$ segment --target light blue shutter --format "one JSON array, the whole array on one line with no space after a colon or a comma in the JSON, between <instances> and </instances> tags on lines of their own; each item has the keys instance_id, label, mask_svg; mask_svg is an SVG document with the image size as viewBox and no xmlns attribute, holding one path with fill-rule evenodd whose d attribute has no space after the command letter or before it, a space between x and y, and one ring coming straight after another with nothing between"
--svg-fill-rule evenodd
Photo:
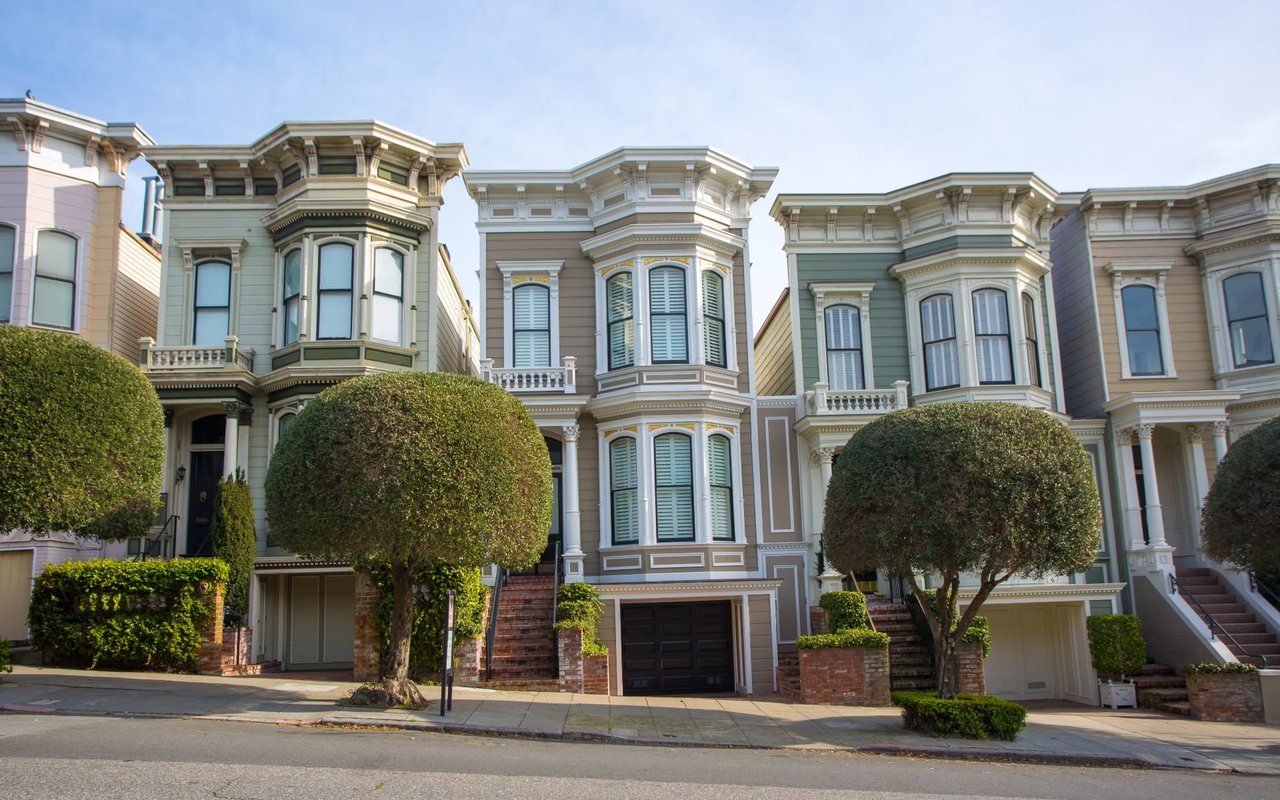
<instances>
[{"instance_id":1,"label":"light blue shutter","mask_svg":"<svg viewBox=\"0 0 1280 800\"><path fill-rule=\"evenodd\" d=\"M707 270L703 272L704 332L705 359L707 364L722 367L727 367L725 339L725 329L723 293L723 279L715 271Z\"/></svg>"},{"instance_id":2,"label":"light blue shutter","mask_svg":"<svg viewBox=\"0 0 1280 800\"><path fill-rule=\"evenodd\" d=\"M672 267L661 267L650 272L650 314L651 318L652 358L655 363L688 363L685 275L684 269Z\"/></svg>"},{"instance_id":3,"label":"light blue shutter","mask_svg":"<svg viewBox=\"0 0 1280 800\"><path fill-rule=\"evenodd\" d=\"M710 487L711 513L711 533L714 540L734 540L733 517L733 492L731 443L727 437L717 434L708 438L708 468Z\"/></svg>"},{"instance_id":4,"label":"light blue shutter","mask_svg":"<svg viewBox=\"0 0 1280 800\"><path fill-rule=\"evenodd\" d=\"M534 284L517 287L513 293L513 367L550 367L549 288Z\"/></svg>"},{"instance_id":5,"label":"light blue shutter","mask_svg":"<svg viewBox=\"0 0 1280 800\"><path fill-rule=\"evenodd\" d=\"M637 483L636 440L632 438L620 438L610 444L610 481L612 501L613 544L629 544L639 542Z\"/></svg>"},{"instance_id":6,"label":"light blue shutter","mask_svg":"<svg viewBox=\"0 0 1280 800\"><path fill-rule=\"evenodd\" d=\"M609 354L609 369L616 369L634 365L633 310L632 273L621 273L609 279L606 285L606 300L608 320Z\"/></svg>"},{"instance_id":7,"label":"light blue shutter","mask_svg":"<svg viewBox=\"0 0 1280 800\"><path fill-rule=\"evenodd\" d=\"M658 541L689 540L694 539L692 484L691 438L683 434L670 433L656 437L654 441L656 492L657 537Z\"/></svg>"}]
</instances>

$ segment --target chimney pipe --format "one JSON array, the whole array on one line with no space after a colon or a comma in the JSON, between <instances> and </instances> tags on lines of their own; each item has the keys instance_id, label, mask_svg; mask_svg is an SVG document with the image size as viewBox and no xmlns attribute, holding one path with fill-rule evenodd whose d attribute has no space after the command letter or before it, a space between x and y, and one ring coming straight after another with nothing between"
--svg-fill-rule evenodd
<instances>
[{"instance_id":1,"label":"chimney pipe","mask_svg":"<svg viewBox=\"0 0 1280 800\"><path fill-rule=\"evenodd\" d=\"M144 178L144 200L142 212L142 225L140 234L142 238L150 240L153 235L154 214L152 209L155 186L158 176L149 176Z\"/></svg>"}]
</instances>

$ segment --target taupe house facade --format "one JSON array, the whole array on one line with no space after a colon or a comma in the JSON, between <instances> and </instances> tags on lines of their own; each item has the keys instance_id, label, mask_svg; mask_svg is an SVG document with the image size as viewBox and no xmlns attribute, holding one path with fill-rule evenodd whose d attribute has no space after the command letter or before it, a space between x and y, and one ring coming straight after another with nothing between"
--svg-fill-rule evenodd
<instances>
[{"instance_id":1,"label":"taupe house facade","mask_svg":"<svg viewBox=\"0 0 1280 800\"><path fill-rule=\"evenodd\" d=\"M605 606L599 637L609 647L612 690L624 694L718 691L765 692L774 690L779 614L801 615L799 606L780 612L774 553L780 534L762 520L757 452L762 443L752 363L748 226L751 205L767 193L777 170L753 167L706 147L632 148L628 146L566 171L469 171L463 178L479 212L481 312L485 346L483 375L520 397L544 432L552 458L557 490L549 559L561 545L565 580L595 583Z\"/></svg>"},{"instance_id":2,"label":"taupe house facade","mask_svg":"<svg viewBox=\"0 0 1280 800\"><path fill-rule=\"evenodd\" d=\"M120 224L127 168L153 140L137 124L106 122L29 98L0 99L0 154L0 323L72 334L137 363L136 339L155 330L160 272L159 248ZM0 533L0 640L27 640L27 612L32 580L47 564L114 554L114 548L61 533L37 537L18 531Z\"/></svg>"},{"instance_id":3,"label":"taupe house facade","mask_svg":"<svg viewBox=\"0 0 1280 800\"><path fill-rule=\"evenodd\" d=\"M353 659L354 577L348 564L304 561L283 550L272 540L264 511L264 482L271 453L279 436L312 396L342 379L391 370L425 370L478 374L479 334L437 232L442 187L468 164L461 144L438 144L379 122L286 122L247 146L148 146L146 156L164 182L164 254L158 334L134 343L165 408L167 445L164 478L168 522L158 538L162 556L208 555L213 493L219 476L244 470L254 499L259 541L247 623L253 630L253 660L292 670L351 667Z\"/></svg>"}]
</instances>

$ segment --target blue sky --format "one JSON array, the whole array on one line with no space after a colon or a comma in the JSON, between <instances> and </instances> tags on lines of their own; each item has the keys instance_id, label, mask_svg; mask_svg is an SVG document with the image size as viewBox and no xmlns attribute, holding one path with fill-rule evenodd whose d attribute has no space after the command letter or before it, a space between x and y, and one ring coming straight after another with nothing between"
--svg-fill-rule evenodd
<instances>
[{"instance_id":1,"label":"blue sky","mask_svg":"<svg viewBox=\"0 0 1280 800\"><path fill-rule=\"evenodd\" d=\"M286 119L379 119L429 139L466 144L474 168L568 168L621 145L710 144L752 164L781 168L774 192L880 192L957 170L1033 170L1058 190L1190 182L1280 159L1280 86L1274 61L1280 2L867 3L686 2L329 2L74 2L8 3L0 33L0 96L17 97L30 88L40 100L110 121L137 121L159 143L243 144ZM786 282L781 229L766 215L774 194L757 204L751 234L756 325ZM458 180L447 188L441 230L465 287L474 292L477 243L475 209ZM136 226L140 196L126 199L125 222Z\"/></svg>"}]
</instances>

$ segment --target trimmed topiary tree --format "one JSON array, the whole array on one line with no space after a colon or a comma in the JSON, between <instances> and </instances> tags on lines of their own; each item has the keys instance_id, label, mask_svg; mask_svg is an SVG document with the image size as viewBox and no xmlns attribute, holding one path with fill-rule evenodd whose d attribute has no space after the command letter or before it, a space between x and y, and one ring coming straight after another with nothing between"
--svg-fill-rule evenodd
<instances>
[{"instance_id":1,"label":"trimmed topiary tree","mask_svg":"<svg viewBox=\"0 0 1280 800\"><path fill-rule=\"evenodd\" d=\"M0 325L0 531L19 529L38 534L63 531L105 539L121 539L142 534L152 522L159 504L163 455L163 414L156 392L139 369L121 358L69 334Z\"/></svg>"},{"instance_id":2,"label":"trimmed topiary tree","mask_svg":"<svg viewBox=\"0 0 1280 800\"><path fill-rule=\"evenodd\" d=\"M237 469L235 473L219 480L211 526L213 555L228 564L229 576L225 592L225 606L242 618L247 613L249 584L257 551L257 543L252 496L243 470Z\"/></svg>"},{"instance_id":3,"label":"trimmed topiary tree","mask_svg":"<svg viewBox=\"0 0 1280 800\"><path fill-rule=\"evenodd\" d=\"M304 408L276 446L266 481L267 514L273 534L283 546L303 555L354 560L369 558L389 565L394 605L389 655L380 687L357 698L379 703L424 705L426 701L408 677L413 613L412 582L421 567L436 565L477 566L491 562L515 569L535 564L545 548L551 513L551 465L543 438L522 403L498 387L463 375L403 372L355 378L325 390Z\"/></svg>"},{"instance_id":4,"label":"trimmed topiary tree","mask_svg":"<svg viewBox=\"0 0 1280 800\"><path fill-rule=\"evenodd\" d=\"M1280 417L1275 417L1242 437L1234 443L1218 467L1202 513L1202 529L1206 552L1217 560L1232 563L1247 570L1269 576L1280 575L1280 537L1277 533L1280 516Z\"/></svg>"},{"instance_id":5,"label":"trimmed topiary tree","mask_svg":"<svg viewBox=\"0 0 1280 800\"><path fill-rule=\"evenodd\" d=\"M873 422L852 436L835 465L827 496L824 525L824 550L831 563L844 572L878 568L906 577L927 618L935 643L935 663L939 697L955 697L957 645L969 630L984 601L997 586L1016 574L1032 577L1081 571L1091 565L1098 546L1101 526L1100 504L1088 457L1067 428L1045 412L1003 403L937 403L895 412ZM979 585L963 614L956 613L961 574L975 575ZM940 582L931 593L937 605L932 609L918 575L935 574Z\"/></svg>"},{"instance_id":6,"label":"trimmed topiary tree","mask_svg":"<svg viewBox=\"0 0 1280 800\"><path fill-rule=\"evenodd\" d=\"M850 591L834 591L822 594L819 599L819 606L827 612L827 624L829 632L833 634L850 629L862 629L870 627L865 595L860 592Z\"/></svg>"},{"instance_id":7,"label":"trimmed topiary tree","mask_svg":"<svg viewBox=\"0 0 1280 800\"><path fill-rule=\"evenodd\" d=\"M1137 674L1146 663L1145 642L1141 632L1141 621L1137 616L1120 614L1116 615L1093 615L1086 618L1089 648L1093 667L1101 676L1123 681L1125 677Z\"/></svg>"}]
</instances>

